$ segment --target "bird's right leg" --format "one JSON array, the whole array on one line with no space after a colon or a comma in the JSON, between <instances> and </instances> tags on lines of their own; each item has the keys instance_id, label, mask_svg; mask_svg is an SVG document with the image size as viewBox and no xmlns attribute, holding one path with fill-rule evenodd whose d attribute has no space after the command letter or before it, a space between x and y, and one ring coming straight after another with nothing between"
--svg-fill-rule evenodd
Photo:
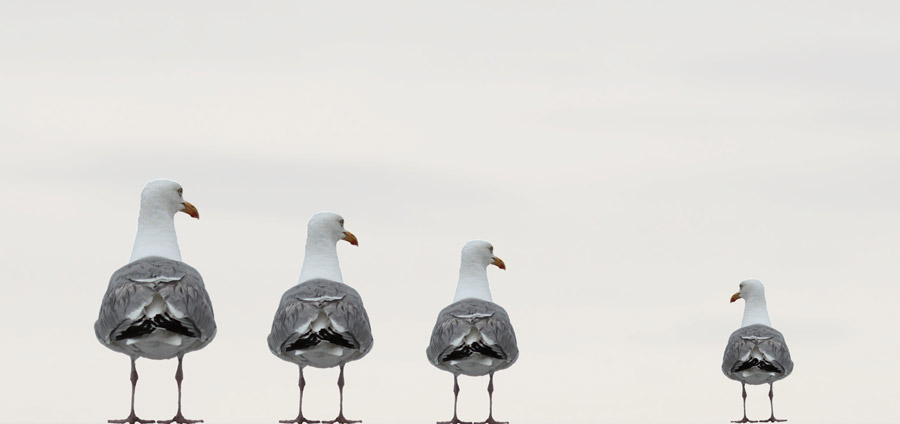
<instances>
[{"instance_id":1,"label":"bird's right leg","mask_svg":"<svg viewBox=\"0 0 900 424\"><path fill-rule=\"evenodd\" d=\"M305 387L305 380L303 376L303 366L301 365L299 369L299 387L300 391L299 406L299 410L297 418L288 420L280 420L279 423L288 424L294 424L292 423L300 424L309 423L314 424L322 422L310 420L303 416L302 411L303 396L303 392Z\"/></svg>"},{"instance_id":2,"label":"bird's right leg","mask_svg":"<svg viewBox=\"0 0 900 424\"><path fill-rule=\"evenodd\" d=\"M746 401L747 395L745 387L745 383L742 382L742 387L743 409L743 417L741 420L733 421L730 422L734 423L755 423L759 421L750 420L747 418L746 411Z\"/></svg>"},{"instance_id":3,"label":"bird's right leg","mask_svg":"<svg viewBox=\"0 0 900 424\"><path fill-rule=\"evenodd\" d=\"M108 423L115 424L151 424L155 423L155 420L144 420L137 417L134 411L134 407L136 384L138 380L138 374L136 370L136 357L132 357L131 360L131 377L130 375L132 385L131 404L131 411L129 416L125 419L113 420L108 420Z\"/></svg>"},{"instance_id":4,"label":"bird's right leg","mask_svg":"<svg viewBox=\"0 0 900 424\"><path fill-rule=\"evenodd\" d=\"M458 394L460 390L458 383L458 375L454 373L454 412L453 417L450 421L442 422L438 422L435 424L474 424L471 422L464 422L459 420L457 414Z\"/></svg>"}]
</instances>

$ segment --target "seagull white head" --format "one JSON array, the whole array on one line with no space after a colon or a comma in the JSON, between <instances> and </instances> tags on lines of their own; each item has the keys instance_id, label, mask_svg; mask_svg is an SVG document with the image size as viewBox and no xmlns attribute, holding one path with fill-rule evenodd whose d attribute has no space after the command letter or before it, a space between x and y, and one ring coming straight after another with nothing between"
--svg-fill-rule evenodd
<instances>
[{"instance_id":1,"label":"seagull white head","mask_svg":"<svg viewBox=\"0 0 900 424\"><path fill-rule=\"evenodd\" d=\"M315 214L311 217L308 223L308 238L314 238L329 241L334 244L341 240L347 241L354 246L358 246L358 240L353 234L344 229L344 219L339 215L332 212L324 211Z\"/></svg>"},{"instance_id":2,"label":"seagull white head","mask_svg":"<svg viewBox=\"0 0 900 424\"><path fill-rule=\"evenodd\" d=\"M196 208L190 203L184 200L182 187L174 181L163 179L149 181L142 189L137 231L130 261L152 256L158 256L174 260L181 261L181 257L174 226L174 215L178 212L183 212L199 220L199 214Z\"/></svg>"},{"instance_id":3,"label":"seagull white head","mask_svg":"<svg viewBox=\"0 0 900 424\"><path fill-rule=\"evenodd\" d=\"M307 238L304 259L302 264L299 282L303 282L319 278L342 283L342 275L337 255L336 243L342 239L357 247L358 243L356 236L344 229L344 219L338 214L331 212L320 212L313 215L308 222Z\"/></svg>"},{"instance_id":4,"label":"seagull white head","mask_svg":"<svg viewBox=\"0 0 900 424\"><path fill-rule=\"evenodd\" d=\"M454 302L468 298L474 298L492 302L486 271L487 266L494 265L505 270L505 263L493 254L493 247L490 243L480 240L474 240L465 244L462 250L458 285L454 297Z\"/></svg>"},{"instance_id":5,"label":"seagull white head","mask_svg":"<svg viewBox=\"0 0 900 424\"><path fill-rule=\"evenodd\" d=\"M464 264L470 264L479 266L484 269L489 265L494 265L502 269L506 270L504 262L493 254L493 247L489 242L481 240L473 240L466 243L462 249L461 262Z\"/></svg>"},{"instance_id":6,"label":"seagull white head","mask_svg":"<svg viewBox=\"0 0 900 424\"><path fill-rule=\"evenodd\" d=\"M759 280L753 279L750 279L740 282L740 291L731 296L731 302L734 302L739 299L751 300L752 299L760 299L765 300L764 286Z\"/></svg>"},{"instance_id":7,"label":"seagull white head","mask_svg":"<svg viewBox=\"0 0 900 424\"><path fill-rule=\"evenodd\" d=\"M183 188L177 182L165 179L156 179L147 183L142 190L141 195L141 209L156 210L163 211L173 216L178 212L183 212L194 218L199 219L199 214L196 208L190 203L184 200L183 195Z\"/></svg>"},{"instance_id":8,"label":"seagull white head","mask_svg":"<svg viewBox=\"0 0 900 424\"><path fill-rule=\"evenodd\" d=\"M739 299L744 299L745 303L744 314L741 327L745 327L750 325L759 324L765 325L771 327L770 319L768 314L764 288L760 281L753 279L750 279L740 282L740 291L731 296L731 303Z\"/></svg>"}]
</instances>

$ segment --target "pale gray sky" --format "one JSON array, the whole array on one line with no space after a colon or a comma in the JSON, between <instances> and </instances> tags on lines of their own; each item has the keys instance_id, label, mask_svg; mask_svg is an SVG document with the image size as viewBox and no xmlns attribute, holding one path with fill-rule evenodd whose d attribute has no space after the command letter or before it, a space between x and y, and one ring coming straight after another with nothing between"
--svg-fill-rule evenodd
<instances>
[{"instance_id":1,"label":"pale gray sky","mask_svg":"<svg viewBox=\"0 0 900 424\"><path fill-rule=\"evenodd\" d=\"M347 366L346 415L372 424L433 422L450 418L453 377L429 365L424 353L436 313L453 299L461 245L474 238L490 240L509 270L489 272L494 299L510 312L522 350L518 363L496 375L495 416L516 423L725 423L740 416L740 386L719 372L725 339L740 324L743 305L727 303L743 278L759 278L766 286L772 323L785 334L796 364L794 374L776 385L776 413L794 423L897 423L900 335L897 330L900 151L900 34L893 2L472 2L101 2L0 2L0 197L7 200L0 210L0 328L3 334L0 421L21 423L96 423L128 414L128 358L100 346L91 330L110 274L128 259L135 230L140 189L149 178L178 180L203 219L175 218L184 260L202 272L214 304L220 332L212 345L185 358L185 415L215 423L270 423L296 415L296 367L269 354L265 341L280 294L297 282L307 218L321 209L341 213L361 244L338 248L345 280L361 292L372 320L376 346L368 356ZM158 419L171 417L175 408L174 361L139 361L138 415ZM307 371L306 413L327 420L337 411L336 369ZM486 378L461 378L460 418L480 421L487 413ZM747 404L751 417L767 417L766 387L753 387Z\"/></svg>"}]
</instances>

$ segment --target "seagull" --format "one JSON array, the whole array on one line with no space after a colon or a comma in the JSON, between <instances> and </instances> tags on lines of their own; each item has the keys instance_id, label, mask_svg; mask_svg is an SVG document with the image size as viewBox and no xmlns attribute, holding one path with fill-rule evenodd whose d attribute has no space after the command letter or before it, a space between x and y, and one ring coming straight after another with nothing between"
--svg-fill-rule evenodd
<instances>
[{"instance_id":1,"label":"seagull","mask_svg":"<svg viewBox=\"0 0 900 424\"><path fill-rule=\"evenodd\" d=\"M319 212L309 219L306 247L298 284L284 293L276 312L268 339L268 346L273 354L284 360L298 365L300 396L298 416L294 419L280 420L280 423L338 423L343 424L360 423L360 420L347 420L343 413L344 364L362 358L371 350L373 343L369 320L358 292L343 282L336 249L337 242L343 240L358 247L357 237L344 229L344 220L340 215L330 212ZM340 394L340 407L338 416L332 421L313 421L304 417L302 410L303 391L305 386L303 370L306 366L321 368L339 367L340 371L337 383Z\"/></svg>"},{"instance_id":2,"label":"seagull","mask_svg":"<svg viewBox=\"0 0 900 424\"><path fill-rule=\"evenodd\" d=\"M732 423L759 422L748 419L746 413L746 384L757 385L766 383L770 386L769 395L771 416L765 422L782 422L787 420L775 418L773 403L773 383L790 375L793 369L793 363L782 333L772 327L767 310L764 288L760 281L752 279L740 282L740 291L731 297L731 302L741 299L745 299L745 306L743 320L740 328L731 334L724 353L722 371L728 378L742 382L743 412L743 418Z\"/></svg>"},{"instance_id":3,"label":"seagull","mask_svg":"<svg viewBox=\"0 0 900 424\"><path fill-rule=\"evenodd\" d=\"M107 421L111 423L135 423L187 424L204 422L184 418L181 411L181 391L183 375L182 360L186 353L203 348L212 341L216 333L213 309L202 279L197 270L182 262L174 225L174 214L183 212L199 220L198 211L192 204L184 200L182 187L174 181L159 179L148 182L142 190L137 232L129 263L113 273L101 304L98 319L94 326L97 339L109 349L126 354L131 358L131 375L132 391L130 415L124 419ZM135 389L138 378L135 363L139 357L158 360L178 358L178 365L175 377L178 388L178 411L171 420L145 420L137 417L134 410Z\"/></svg>"},{"instance_id":4,"label":"seagull","mask_svg":"<svg viewBox=\"0 0 900 424\"><path fill-rule=\"evenodd\" d=\"M486 241L474 240L465 244L462 250L459 279L453 302L439 313L426 353L429 361L435 366L454 375L454 412L452 420L437 424L475 424L461 421L457 415L457 404L459 391L458 378L460 374L471 376L490 375L488 390L490 406L488 418L479 424L509 424L495 421L492 415L493 376L495 371L507 368L515 362L518 356L516 338L507 313L501 306L493 303L488 283L486 268L490 264L506 270L504 262L493 254L493 246Z\"/></svg>"}]
</instances>

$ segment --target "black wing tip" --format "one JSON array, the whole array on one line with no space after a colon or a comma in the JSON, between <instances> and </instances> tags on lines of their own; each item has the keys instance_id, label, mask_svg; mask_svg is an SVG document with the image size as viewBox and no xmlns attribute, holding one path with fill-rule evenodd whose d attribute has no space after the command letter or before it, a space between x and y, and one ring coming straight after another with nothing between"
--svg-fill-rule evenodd
<instances>
[{"instance_id":1,"label":"black wing tip","mask_svg":"<svg viewBox=\"0 0 900 424\"><path fill-rule=\"evenodd\" d=\"M453 360L465 359L476 353L496 359L505 359L501 351L496 350L480 342L474 342L474 343L460 346L440 358L441 363Z\"/></svg>"},{"instance_id":2,"label":"black wing tip","mask_svg":"<svg viewBox=\"0 0 900 424\"><path fill-rule=\"evenodd\" d=\"M497 359L504 359L501 352L479 342L475 342L472 346L475 351L484 355Z\"/></svg>"},{"instance_id":3,"label":"black wing tip","mask_svg":"<svg viewBox=\"0 0 900 424\"><path fill-rule=\"evenodd\" d=\"M306 349L314 347L321 343L322 341L326 341L338 346L351 349L359 349L358 345L353 340L349 340L340 334L334 332L326 328L316 332L310 331L301 336L296 340L285 347L285 351L289 351Z\"/></svg>"},{"instance_id":4,"label":"black wing tip","mask_svg":"<svg viewBox=\"0 0 900 424\"><path fill-rule=\"evenodd\" d=\"M319 340L316 333L307 333L285 347L284 351L290 351L306 349L313 347L319 344Z\"/></svg>"},{"instance_id":5,"label":"black wing tip","mask_svg":"<svg viewBox=\"0 0 900 424\"><path fill-rule=\"evenodd\" d=\"M114 340L119 341L139 337L151 334L156 329L152 322L146 319L137 322L128 327L117 335Z\"/></svg>"},{"instance_id":6,"label":"black wing tip","mask_svg":"<svg viewBox=\"0 0 900 424\"><path fill-rule=\"evenodd\" d=\"M346 348L357 349L358 347L354 341L347 338L340 334L334 332L326 328L319 331L319 337L336 345L341 346Z\"/></svg>"},{"instance_id":7,"label":"black wing tip","mask_svg":"<svg viewBox=\"0 0 900 424\"><path fill-rule=\"evenodd\" d=\"M117 335L113 338L118 341L146 336L154 332L158 327L180 335L197 338L197 335L187 327L167 314L159 314L151 318L144 318L131 324L131 325Z\"/></svg>"},{"instance_id":8,"label":"black wing tip","mask_svg":"<svg viewBox=\"0 0 900 424\"><path fill-rule=\"evenodd\" d=\"M156 326L178 334L190 337L197 337L197 335L183 324L179 321L174 319L166 313L167 314L159 314L154 317L153 321Z\"/></svg>"},{"instance_id":9,"label":"black wing tip","mask_svg":"<svg viewBox=\"0 0 900 424\"><path fill-rule=\"evenodd\" d=\"M738 364L732 368L732 373L741 372L754 367L758 368L761 370L769 372L783 373L785 371L770 362L764 360L760 360L756 358L751 358L746 361Z\"/></svg>"}]
</instances>

